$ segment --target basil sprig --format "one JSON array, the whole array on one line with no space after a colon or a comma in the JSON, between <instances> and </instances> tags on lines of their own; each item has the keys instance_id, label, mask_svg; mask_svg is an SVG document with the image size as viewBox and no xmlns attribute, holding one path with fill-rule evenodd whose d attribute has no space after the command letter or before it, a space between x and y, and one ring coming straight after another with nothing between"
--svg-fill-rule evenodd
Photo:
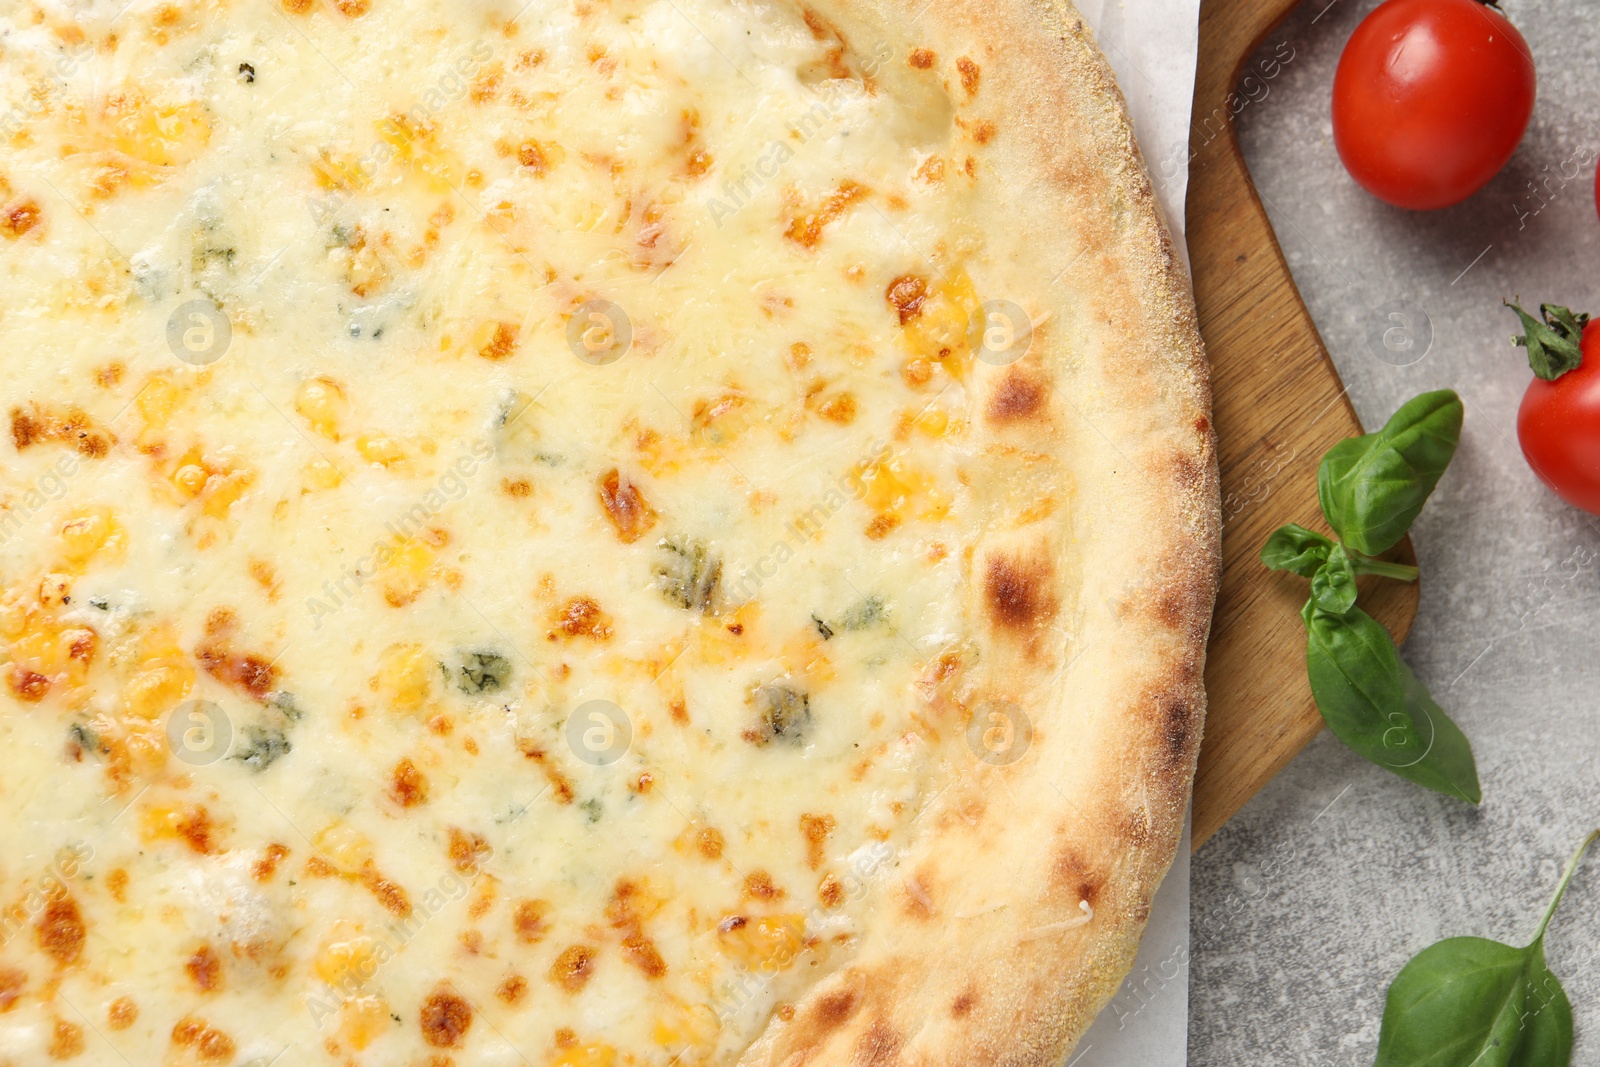
<instances>
[{"instance_id":1,"label":"basil sprig","mask_svg":"<svg viewBox=\"0 0 1600 1067\"><path fill-rule=\"evenodd\" d=\"M1568 1067L1573 1041L1573 1010L1561 984L1545 963L1543 943L1548 925L1588 846L1600 835L1600 830L1590 834L1571 859L1530 945L1520 948L1478 937L1455 937L1438 942L1419 953L1398 973L1387 993L1375 1067Z\"/></svg>"},{"instance_id":2,"label":"basil sprig","mask_svg":"<svg viewBox=\"0 0 1600 1067\"><path fill-rule=\"evenodd\" d=\"M1330 730L1358 754L1408 780L1476 804L1482 797L1471 745L1406 665L1386 628L1357 606L1356 576L1373 574L1405 581L1416 580L1417 568L1370 558L1402 539L1451 461L1459 441L1464 406L1453 391L1443 390L1420 395L1402 406L1379 432L1343 440L1326 454L1318 471L1319 499L1337 540L1292 523L1275 530L1261 549L1261 560L1268 568L1292 572L1311 579L1311 595L1301 614L1307 630L1307 671L1316 704Z\"/></svg>"}]
</instances>

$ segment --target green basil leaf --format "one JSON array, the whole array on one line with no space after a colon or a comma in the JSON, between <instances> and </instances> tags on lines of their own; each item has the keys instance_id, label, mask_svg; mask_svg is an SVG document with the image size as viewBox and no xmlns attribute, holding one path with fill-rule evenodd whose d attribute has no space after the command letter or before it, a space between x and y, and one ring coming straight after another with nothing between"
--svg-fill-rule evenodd
<instances>
[{"instance_id":1,"label":"green basil leaf","mask_svg":"<svg viewBox=\"0 0 1600 1067\"><path fill-rule=\"evenodd\" d=\"M1477 804L1482 798L1470 743L1401 660L1388 630L1358 607L1342 615L1318 610L1315 600L1307 602L1302 614L1308 631L1307 670L1315 701L1330 730L1359 755L1415 783Z\"/></svg>"},{"instance_id":2,"label":"green basil leaf","mask_svg":"<svg viewBox=\"0 0 1600 1067\"><path fill-rule=\"evenodd\" d=\"M1573 1038L1573 1014L1568 996L1545 962L1544 939L1551 920L1588 847L1600 836L1600 830L1587 836L1569 862L1530 944L1522 949L1477 937L1456 937L1436 943L1415 956L1394 979L1387 993L1375 1067L1570 1067Z\"/></svg>"},{"instance_id":3,"label":"green basil leaf","mask_svg":"<svg viewBox=\"0 0 1600 1067\"><path fill-rule=\"evenodd\" d=\"M1458 444L1463 417L1463 403L1453 390L1441 390L1420 395L1403 405L1378 433L1342 440L1323 457L1318 476L1319 497L1326 517L1343 542L1367 556L1377 555L1393 546L1405 535L1452 459Z\"/></svg>"},{"instance_id":4,"label":"green basil leaf","mask_svg":"<svg viewBox=\"0 0 1600 1067\"><path fill-rule=\"evenodd\" d=\"M1335 543L1326 536L1296 524L1287 524L1272 532L1259 553L1262 563L1270 569L1293 572L1310 579L1327 558Z\"/></svg>"},{"instance_id":5,"label":"green basil leaf","mask_svg":"<svg viewBox=\"0 0 1600 1067\"><path fill-rule=\"evenodd\" d=\"M1357 598L1356 575L1353 565L1342 544L1335 544L1324 563L1313 575L1311 585L1312 599L1322 611L1340 615L1346 614L1354 607Z\"/></svg>"},{"instance_id":6,"label":"green basil leaf","mask_svg":"<svg viewBox=\"0 0 1600 1067\"><path fill-rule=\"evenodd\" d=\"M1415 956L1396 977L1387 994L1375 1067L1566 1067L1570 1060L1573 1025L1571 1007L1559 982L1544 964L1541 941L1522 949L1478 937L1455 937L1436 943Z\"/></svg>"}]
</instances>

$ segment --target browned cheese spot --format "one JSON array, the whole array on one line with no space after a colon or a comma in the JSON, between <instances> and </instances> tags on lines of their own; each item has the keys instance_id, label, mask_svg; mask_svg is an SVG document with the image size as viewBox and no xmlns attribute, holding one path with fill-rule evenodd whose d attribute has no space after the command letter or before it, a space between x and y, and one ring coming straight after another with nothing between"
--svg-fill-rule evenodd
<instances>
[{"instance_id":1,"label":"browned cheese spot","mask_svg":"<svg viewBox=\"0 0 1600 1067\"><path fill-rule=\"evenodd\" d=\"M868 190L854 181L846 180L840 183L837 191L824 200L814 212L794 214L785 232L785 236L808 250L814 250L820 242L825 227L839 218L853 205L866 197Z\"/></svg>"},{"instance_id":2,"label":"browned cheese spot","mask_svg":"<svg viewBox=\"0 0 1600 1067\"><path fill-rule=\"evenodd\" d=\"M440 983L423 1002L419 1016L419 1023L423 1038L431 1046L438 1048L457 1048L462 1044L473 1022L473 1011L469 1003L444 983Z\"/></svg>"},{"instance_id":3,"label":"browned cheese spot","mask_svg":"<svg viewBox=\"0 0 1600 1067\"><path fill-rule=\"evenodd\" d=\"M514 354L518 344L519 328L515 323L497 322L489 340L478 349L479 356L492 362L500 362Z\"/></svg>"},{"instance_id":4,"label":"browned cheese spot","mask_svg":"<svg viewBox=\"0 0 1600 1067\"><path fill-rule=\"evenodd\" d=\"M835 818L830 815L801 814L799 821L801 833L806 843L808 864L813 871L821 866L824 856L824 842L837 826Z\"/></svg>"},{"instance_id":5,"label":"browned cheese spot","mask_svg":"<svg viewBox=\"0 0 1600 1067\"><path fill-rule=\"evenodd\" d=\"M50 678L40 673L24 667L14 665L8 673L7 680L8 687L19 700L30 703L36 703L42 700L49 690L52 683Z\"/></svg>"},{"instance_id":6,"label":"browned cheese spot","mask_svg":"<svg viewBox=\"0 0 1600 1067\"><path fill-rule=\"evenodd\" d=\"M901 325L905 325L920 314L928 293L928 284L925 279L914 275L904 275L894 279L887 288L885 295L887 302L895 311Z\"/></svg>"},{"instance_id":7,"label":"browned cheese spot","mask_svg":"<svg viewBox=\"0 0 1600 1067\"><path fill-rule=\"evenodd\" d=\"M953 1018L963 1018L970 1014L978 1000L978 993L975 986L970 986L964 991L958 995L952 1003L950 1011Z\"/></svg>"},{"instance_id":8,"label":"browned cheese spot","mask_svg":"<svg viewBox=\"0 0 1600 1067\"><path fill-rule=\"evenodd\" d=\"M139 1010L134 1000L128 996L122 996L113 1001L107 1008L107 1025L109 1029L116 1031L124 1030L131 1026L138 1018Z\"/></svg>"},{"instance_id":9,"label":"browned cheese spot","mask_svg":"<svg viewBox=\"0 0 1600 1067\"><path fill-rule=\"evenodd\" d=\"M17 1001L21 996L27 982L27 974L21 970L13 967L0 967L0 1014L4 1014L14 1008Z\"/></svg>"},{"instance_id":10,"label":"browned cheese spot","mask_svg":"<svg viewBox=\"0 0 1600 1067\"><path fill-rule=\"evenodd\" d=\"M85 1048L85 1041L81 1025L57 1018L54 1024L48 1052L53 1059L63 1060L72 1058L82 1053Z\"/></svg>"},{"instance_id":11,"label":"browned cheese spot","mask_svg":"<svg viewBox=\"0 0 1600 1067\"><path fill-rule=\"evenodd\" d=\"M923 70L930 69L936 61L936 54L927 48L915 48L909 56L909 65L914 68Z\"/></svg>"},{"instance_id":12,"label":"browned cheese spot","mask_svg":"<svg viewBox=\"0 0 1600 1067\"><path fill-rule=\"evenodd\" d=\"M209 811L204 805L194 804L184 808L176 824L176 831L179 836L191 850L199 854L206 855L218 850L217 831Z\"/></svg>"},{"instance_id":13,"label":"browned cheese spot","mask_svg":"<svg viewBox=\"0 0 1600 1067\"><path fill-rule=\"evenodd\" d=\"M220 989L222 982L222 965L221 961L209 944L202 944L189 958L185 963L184 968L190 979L200 991L209 993Z\"/></svg>"},{"instance_id":14,"label":"browned cheese spot","mask_svg":"<svg viewBox=\"0 0 1600 1067\"><path fill-rule=\"evenodd\" d=\"M820 902L826 907L830 909L836 908L844 902L845 892L842 884L836 877L829 875L824 878L819 887L818 894Z\"/></svg>"},{"instance_id":15,"label":"browned cheese spot","mask_svg":"<svg viewBox=\"0 0 1600 1067\"><path fill-rule=\"evenodd\" d=\"M505 978L496 989L496 998L509 1006L514 1006L520 1003L526 996L528 985L526 978L519 974L512 974Z\"/></svg>"},{"instance_id":16,"label":"browned cheese spot","mask_svg":"<svg viewBox=\"0 0 1600 1067\"><path fill-rule=\"evenodd\" d=\"M613 632L612 620L591 597L583 596L574 596L552 613L552 621L555 627L550 636L563 635L568 639L585 638L598 642L609 640Z\"/></svg>"},{"instance_id":17,"label":"browned cheese spot","mask_svg":"<svg viewBox=\"0 0 1600 1067\"><path fill-rule=\"evenodd\" d=\"M575 799L575 792L570 781L553 763L544 749L530 739L521 739L519 743L519 749L524 757L534 762L543 770L553 789L555 800L562 804L572 804Z\"/></svg>"},{"instance_id":18,"label":"browned cheese spot","mask_svg":"<svg viewBox=\"0 0 1600 1067\"><path fill-rule=\"evenodd\" d=\"M391 771L388 794L393 801L403 808L410 808L426 803L429 798L430 790L428 779L408 756L400 760Z\"/></svg>"},{"instance_id":19,"label":"browned cheese spot","mask_svg":"<svg viewBox=\"0 0 1600 1067\"><path fill-rule=\"evenodd\" d=\"M289 849L281 843L272 843L267 846L262 857L252 866L252 875L258 881L269 881L275 874L280 864L289 854Z\"/></svg>"},{"instance_id":20,"label":"browned cheese spot","mask_svg":"<svg viewBox=\"0 0 1600 1067\"><path fill-rule=\"evenodd\" d=\"M549 979L569 994L576 994L585 986L593 974L595 959L595 949L585 945L573 945L563 951L553 963L549 971Z\"/></svg>"},{"instance_id":21,"label":"browned cheese spot","mask_svg":"<svg viewBox=\"0 0 1600 1067\"><path fill-rule=\"evenodd\" d=\"M1049 388L1042 380L1014 369L1005 375L990 398L986 412L991 421L1004 424L1029 419L1040 413L1045 406Z\"/></svg>"},{"instance_id":22,"label":"browned cheese spot","mask_svg":"<svg viewBox=\"0 0 1600 1067\"><path fill-rule=\"evenodd\" d=\"M994 122L987 120L982 120L973 125L972 134L975 141L982 146L993 139L997 132L997 127Z\"/></svg>"},{"instance_id":23,"label":"browned cheese spot","mask_svg":"<svg viewBox=\"0 0 1600 1067\"><path fill-rule=\"evenodd\" d=\"M716 860L722 856L725 845L724 837L720 831L711 827L702 827L697 834L696 846L700 855L707 860Z\"/></svg>"},{"instance_id":24,"label":"browned cheese spot","mask_svg":"<svg viewBox=\"0 0 1600 1067\"><path fill-rule=\"evenodd\" d=\"M640 931L635 930L624 938L622 945L623 957L651 979L658 979L666 973L666 965L652 940Z\"/></svg>"},{"instance_id":25,"label":"browned cheese spot","mask_svg":"<svg viewBox=\"0 0 1600 1067\"><path fill-rule=\"evenodd\" d=\"M980 70L977 64L970 58L965 55L957 59L956 63L960 81L964 90L969 97L977 93L980 79Z\"/></svg>"},{"instance_id":26,"label":"browned cheese spot","mask_svg":"<svg viewBox=\"0 0 1600 1067\"><path fill-rule=\"evenodd\" d=\"M635 542L656 523L658 517L636 485L622 479L619 469L613 468L600 478L598 489L600 501L621 542L629 544Z\"/></svg>"},{"instance_id":27,"label":"browned cheese spot","mask_svg":"<svg viewBox=\"0 0 1600 1067\"><path fill-rule=\"evenodd\" d=\"M70 894L62 891L50 897L36 926L37 941L41 950L63 965L77 961L81 955L86 935L86 927L77 903Z\"/></svg>"},{"instance_id":28,"label":"browned cheese spot","mask_svg":"<svg viewBox=\"0 0 1600 1067\"><path fill-rule=\"evenodd\" d=\"M546 920L550 907L546 901L534 899L526 899L518 902L513 911L513 926L517 941L522 944L529 945L542 941L549 932L549 926Z\"/></svg>"},{"instance_id":29,"label":"browned cheese spot","mask_svg":"<svg viewBox=\"0 0 1600 1067\"><path fill-rule=\"evenodd\" d=\"M1031 630L1050 621L1059 608L1050 585L1053 575L1053 565L1048 556L1037 556L1030 560L996 553L988 558L985 579L985 602L991 620L998 628L1014 631Z\"/></svg>"},{"instance_id":30,"label":"browned cheese spot","mask_svg":"<svg viewBox=\"0 0 1600 1067\"><path fill-rule=\"evenodd\" d=\"M743 893L746 898L768 901L780 899L785 895L785 891L774 883L769 873L763 870L757 870L751 872L744 880Z\"/></svg>"},{"instance_id":31,"label":"browned cheese spot","mask_svg":"<svg viewBox=\"0 0 1600 1067\"><path fill-rule=\"evenodd\" d=\"M475 872L483 861L492 855L492 848L482 835L452 826L448 828L448 854L454 868L460 873L467 874Z\"/></svg>"},{"instance_id":32,"label":"browned cheese spot","mask_svg":"<svg viewBox=\"0 0 1600 1067\"><path fill-rule=\"evenodd\" d=\"M369 859L358 873L358 879L388 912L397 916L403 917L410 914L412 910L408 894L401 886L383 876Z\"/></svg>"},{"instance_id":33,"label":"browned cheese spot","mask_svg":"<svg viewBox=\"0 0 1600 1067\"><path fill-rule=\"evenodd\" d=\"M191 1015L185 1017L175 1024L171 1033L171 1043L181 1047L193 1048L198 1058L205 1062L231 1061L237 1051L235 1043L228 1034L211 1026L203 1019Z\"/></svg>"},{"instance_id":34,"label":"browned cheese spot","mask_svg":"<svg viewBox=\"0 0 1600 1067\"><path fill-rule=\"evenodd\" d=\"M825 419L843 425L850 425L857 415L857 402L851 392L841 392L820 403L817 408L818 414Z\"/></svg>"},{"instance_id":35,"label":"browned cheese spot","mask_svg":"<svg viewBox=\"0 0 1600 1067\"><path fill-rule=\"evenodd\" d=\"M60 443L68 445L86 457L96 459L106 457L115 439L109 432L96 426L85 412L75 406L61 411L49 411L33 403L28 410L14 408L10 411L12 439L17 450L21 451L35 444L46 443Z\"/></svg>"}]
</instances>

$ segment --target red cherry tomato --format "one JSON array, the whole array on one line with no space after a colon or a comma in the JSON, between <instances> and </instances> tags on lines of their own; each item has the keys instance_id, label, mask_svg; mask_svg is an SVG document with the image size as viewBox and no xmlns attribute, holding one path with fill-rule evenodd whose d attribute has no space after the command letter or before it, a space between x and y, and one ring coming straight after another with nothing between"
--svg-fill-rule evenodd
<instances>
[{"instance_id":1,"label":"red cherry tomato","mask_svg":"<svg viewBox=\"0 0 1600 1067\"><path fill-rule=\"evenodd\" d=\"M1529 385L1520 406L1517 423L1519 443L1530 466L1545 484L1567 503L1600 516L1600 319L1585 326L1581 339L1582 364L1550 382L1535 377Z\"/></svg>"},{"instance_id":2,"label":"red cherry tomato","mask_svg":"<svg viewBox=\"0 0 1600 1067\"><path fill-rule=\"evenodd\" d=\"M1332 116L1335 147L1351 176L1372 194L1396 206L1417 210L1440 208L1462 201L1487 183L1509 160L1528 125L1536 94L1536 71L1524 38L1497 9L1473 0L1386 0L1359 25L1343 51L1333 83Z\"/></svg>"}]
</instances>

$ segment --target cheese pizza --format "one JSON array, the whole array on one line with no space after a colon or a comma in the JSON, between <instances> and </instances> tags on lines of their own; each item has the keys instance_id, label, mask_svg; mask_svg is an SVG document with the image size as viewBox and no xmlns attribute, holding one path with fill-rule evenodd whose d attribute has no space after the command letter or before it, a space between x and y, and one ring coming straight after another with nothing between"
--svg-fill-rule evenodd
<instances>
[{"instance_id":1,"label":"cheese pizza","mask_svg":"<svg viewBox=\"0 0 1600 1067\"><path fill-rule=\"evenodd\" d=\"M0 4L0 395L10 429L0 480L0 1064L744 1065L1058 1063L1122 980L1181 831L1203 719L1202 664L1220 552L1208 378L1191 303L1111 75L1077 13L1047 0L6 0Z\"/></svg>"}]
</instances>

